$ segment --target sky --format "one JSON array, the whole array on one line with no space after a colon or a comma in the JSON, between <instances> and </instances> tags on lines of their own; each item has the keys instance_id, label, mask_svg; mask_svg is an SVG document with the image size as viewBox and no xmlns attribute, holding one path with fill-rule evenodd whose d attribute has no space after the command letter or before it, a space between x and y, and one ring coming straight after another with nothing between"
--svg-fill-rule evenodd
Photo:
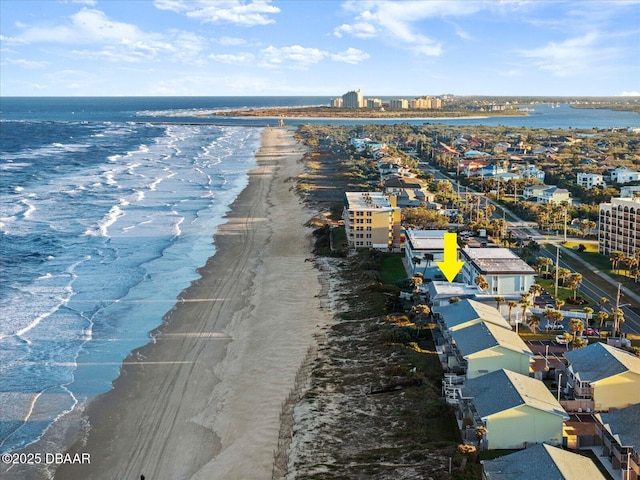
<instances>
[{"instance_id":1,"label":"sky","mask_svg":"<svg viewBox=\"0 0 640 480\"><path fill-rule=\"evenodd\" d=\"M0 96L160 96L313 95L335 97L359 88L366 97L382 96L459 95L624 96L640 94L640 0L628 1L427 0L415 1L347 0L225 1L207 0L0 0Z\"/></svg>"}]
</instances>

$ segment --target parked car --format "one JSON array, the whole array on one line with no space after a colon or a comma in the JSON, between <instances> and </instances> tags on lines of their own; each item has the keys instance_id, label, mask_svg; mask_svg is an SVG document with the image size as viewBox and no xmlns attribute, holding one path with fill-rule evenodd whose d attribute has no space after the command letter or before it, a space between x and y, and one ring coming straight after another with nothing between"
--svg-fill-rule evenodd
<instances>
[{"instance_id":1,"label":"parked car","mask_svg":"<svg viewBox=\"0 0 640 480\"><path fill-rule=\"evenodd\" d=\"M552 325L551 328L553 330L564 330L565 327L561 324L555 324L557 325Z\"/></svg>"},{"instance_id":2,"label":"parked car","mask_svg":"<svg viewBox=\"0 0 640 480\"><path fill-rule=\"evenodd\" d=\"M599 332L594 329L590 327L589 327L585 329L582 334L585 336L598 336L600 335Z\"/></svg>"},{"instance_id":3,"label":"parked car","mask_svg":"<svg viewBox=\"0 0 640 480\"><path fill-rule=\"evenodd\" d=\"M562 335L557 335L555 338L555 342L558 344L562 345L566 345L567 344L567 340L564 335L565 334L560 334Z\"/></svg>"}]
</instances>

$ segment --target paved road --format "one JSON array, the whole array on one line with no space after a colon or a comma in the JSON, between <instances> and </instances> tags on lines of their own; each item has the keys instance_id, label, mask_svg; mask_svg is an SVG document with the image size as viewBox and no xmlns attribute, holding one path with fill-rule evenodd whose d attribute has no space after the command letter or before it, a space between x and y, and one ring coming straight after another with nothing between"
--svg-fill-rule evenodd
<instances>
[{"instance_id":1,"label":"paved road","mask_svg":"<svg viewBox=\"0 0 640 480\"><path fill-rule=\"evenodd\" d=\"M474 191L460 185L460 194L466 193L483 197L497 208L496 212L502 213L507 221L508 227L516 238L531 238L539 243L543 241L549 244L541 250L541 254L555 260L556 253L555 244L559 243L565 239L563 235L553 236L542 234L536 229L534 223L524 221L512 212L488 197L483 193ZM593 283L592 278L589 274L583 274L583 280L579 290L596 304L602 297L608 298L610 306L615 306L616 298ZM622 332L640 334L640 315L626 306L621 307L625 315L625 321L621 328ZM640 308L640 296L631 291L625 287L622 287L621 305L630 304L635 308ZM585 264L594 275L598 275L613 285L617 284L613 279L599 271L596 267L591 266L578 256L577 260ZM443 179L451 181L457 191L457 181L436 169L431 168L427 169L437 179ZM571 252L561 247L561 255L576 256ZM560 267L569 268L568 264L561 258Z\"/></svg>"}]
</instances>

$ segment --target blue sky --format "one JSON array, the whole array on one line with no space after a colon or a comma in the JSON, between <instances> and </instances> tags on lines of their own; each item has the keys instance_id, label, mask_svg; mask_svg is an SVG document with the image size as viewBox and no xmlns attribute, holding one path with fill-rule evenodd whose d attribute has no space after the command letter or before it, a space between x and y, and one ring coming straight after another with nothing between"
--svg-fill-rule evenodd
<instances>
[{"instance_id":1,"label":"blue sky","mask_svg":"<svg viewBox=\"0 0 640 480\"><path fill-rule=\"evenodd\" d=\"M337 96L359 87L366 96L413 96L449 93L460 95L572 95L605 96L640 94L640 1L521 1L517 0L463 1L387 1L365 0L332 1L92 0L0 0L0 94L4 96L221 95L310 95Z\"/></svg>"}]
</instances>

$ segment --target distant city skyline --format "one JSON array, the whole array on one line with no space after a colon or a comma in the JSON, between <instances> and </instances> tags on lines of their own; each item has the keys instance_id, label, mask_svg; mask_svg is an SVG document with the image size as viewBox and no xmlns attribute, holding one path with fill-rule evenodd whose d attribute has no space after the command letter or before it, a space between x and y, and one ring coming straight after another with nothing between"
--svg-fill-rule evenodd
<instances>
[{"instance_id":1,"label":"distant city skyline","mask_svg":"<svg viewBox=\"0 0 640 480\"><path fill-rule=\"evenodd\" d=\"M1 0L0 7L0 96L157 96L302 95L336 97L358 88L366 97L439 95L548 96L640 96L640 1L535 1L517 0L473 1L256 1L164 0L146 1L52 0L41 1Z\"/></svg>"}]
</instances>

